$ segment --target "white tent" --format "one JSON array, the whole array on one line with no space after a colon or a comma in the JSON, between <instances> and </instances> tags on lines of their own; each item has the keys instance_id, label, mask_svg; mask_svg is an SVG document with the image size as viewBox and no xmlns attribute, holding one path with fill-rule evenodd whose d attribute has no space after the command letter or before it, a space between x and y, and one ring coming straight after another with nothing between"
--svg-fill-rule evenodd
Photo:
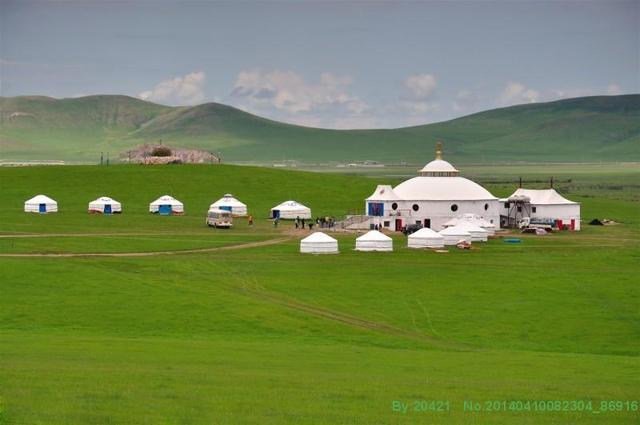
<instances>
[{"instance_id":1,"label":"white tent","mask_svg":"<svg viewBox=\"0 0 640 425\"><path fill-rule=\"evenodd\" d=\"M164 195L152 202L149 206L149 211L152 213L156 213L162 215L180 215L184 213L184 208L183 203L168 195Z\"/></svg>"},{"instance_id":2,"label":"white tent","mask_svg":"<svg viewBox=\"0 0 640 425\"><path fill-rule=\"evenodd\" d=\"M413 233L408 236L408 248L440 248L444 246L444 239L446 238L433 230L429 228L422 228L417 231Z\"/></svg>"},{"instance_id":3,"label":"white tent","mask_svg":"<svg viewBox=\"0 0 640 425\"><path fill-rule=\"evenodd\" d=\"M376 230L372 230L361 236L356 239L356 245L355 249L359 251L393 251L393 240L388 236Z\"/></svg>"},{"instance_id":4,"label":"white tent","mask_svg":"<svg viewBox=\"0 0 640 425\"><path fill-rule=\"evenodd\" d=\"M461 220L455 227L465 230L471 235L471 242L486 242L488 238L488 232L484 229L472 223L467 221Z\"/></svg>"},{"instance_id":5,"label":"white tent","mask_svg":"<svg viewBox=\"0 0 640 425\"><path fill-rule=\"evenodd\" d=\"M24 202L24 212L45 213L49 213L58 212L58 205L56 201L44 195L38 195Z\"/></svg>"},{"instance_id":6,"label":"white tent","mask_svg":"<svg viewBox=\"0 0 640 425\"><path fill-rule=\"evenodd\" d=\"M290 219L296 219L297 217L307 219L312 218L311 209L293 200L289 200L278 205L272 208L270 216L271 218Z\"/></svg>"},{"instance_id":7,"label":"white tent","mask_svg":"<svg viewBox=\"0 0 640 425\"><path fill-rule=\"evenodd\" d=\"M241 202L230 194L225 194L222 198L210 205L210 208L216 208L224 210L231 211L232 215L237 216L247 216L247 205Z\"/></svg>"},{"instance_id":8,"label":"white tent","mask_svg":"<svg viewBox=\"0 0 640 425\"><path fill-rule=\"evenodd\" d=\"M338 253L338 244L337 240L322 232L316 232L301 240L300 245L300 253L327 254Z\"/></svg>"},{"instance_id":9,"label":"white tent","mask_svg":"<svg viewBox=\"0 0 640 425\"><path fill-rule=\"evenodd\" d=\"M515 198L527 199L530 203L530 211L528 211L530 218L543 221L553 221L559 226L567 226L572 230L580 230L581 212L581 208L580 203L568 200L553 189L547 189L539 190L518 188L508 199L500 200L504 203L505 209L503 215L508 215L509 207L509 201Z\"/></svg>"},{"instance_id":10,"label":"white tent","mask_svg":"<svg viewBox=\"0 0 640 425\"><path fill-rule=\"evenodd\" d=\"M463 221L469 222L477 226L482 228L489 233L487 235L493 236L495 233L496 226L483 218L475 214L469 213L467 214L463 214L449 220L443 224L443 227L447 227L454 226L458 224Z\"/></svg>"},{"instance_id":11,"label":"white tent","mask_svg":"<svg viewBox=\"0 0 640 425\"><path fill-rule=\"evenodd\" d=\"M122 212L122 208L121 203L111 198L107 197L101 197L89 203L88 208L88 212L91 213L116 214Z\"/></svg>"},{"instance_id":12,"label":"white tent","mask_svg":"<svg viewBox=\"0 0 640 425\"><path fill-rule=\"evenodd\" d=\"M444 237L444 245L455 245L464 240L465 241L471 243L471 234L467 230L456 225L456 226L447 227L438 233Z\"/></svg>"}]
</instances>

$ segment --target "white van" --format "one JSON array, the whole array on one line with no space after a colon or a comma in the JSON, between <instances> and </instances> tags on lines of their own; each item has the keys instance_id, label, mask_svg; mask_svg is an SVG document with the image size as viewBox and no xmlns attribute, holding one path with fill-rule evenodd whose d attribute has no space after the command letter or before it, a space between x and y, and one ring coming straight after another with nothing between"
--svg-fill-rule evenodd
<instances>
[{"instance_id":1,"label":"white van","mask_svg":"<svg viewBox=\"0 0 640 425\"><path fill-rule=\"evenodd\" d=\"M231 228L233 225L233 219L231 211L213 208L208 211L206 220L206 224L210 227L223 228Z\"/></svg>"}]
</instances>

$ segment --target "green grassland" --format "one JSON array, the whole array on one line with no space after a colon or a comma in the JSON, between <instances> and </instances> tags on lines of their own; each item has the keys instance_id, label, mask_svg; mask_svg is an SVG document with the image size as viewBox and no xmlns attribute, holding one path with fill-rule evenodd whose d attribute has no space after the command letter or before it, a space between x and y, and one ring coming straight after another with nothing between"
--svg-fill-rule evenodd
<instances>
[{"instance_id":1,"label":"green grassland","mask_svg":"<svg viewBox=\"0 0 640 425\"><path fill-rule=\"evenodd\" d=\"M431 152L436 141L444 141L448 159L461 163L505 163L519 161L541 162L640 161L640 95L624 95L577 98L545 103L521 105L487 111L440 123L397 129L365 130L330 130L304 127L281 123L255 116L226 105L211 103L190 107L167 107L124 96L93 96L71 99L57 99L31 96L0 98L0 160L61 160L97 163L101 152L109 153L112 159L141 143L162 141L169 146L194 148L220 153L225 161L270 161L295 160L305 163L366 160L413 162Z\"/></svg>"},{"instance_id":2,"label":"green grassland","mask_svg":"<svg viewBox=\"0 0 640 425\"><path fill-rule=\"evenodd\" d=\"M463 411L463 400L591 400L598 411L602 400L639 400L640 394L640 292L638 288L640 219L636 169L610 165L599 170L542 168L478 167L466 169L500 197L511 193L518 173L533 181L554 174L560 186L583 205L583 232L522 237L523 243L514 246L496 238L469 251L435 252L408 250L404 236L394 235L394 253L353 252L355 234L339 234L340 255L310 256L298 254L298 240L306 233L283 221L276 230L267 218L269 208L286 199L296 199L312 207L314 215L340 215L363 208L363 199L389 178L287 171L238 166L93 166L0 168L0 254L75 253L119 253L173 251L152 256L0 257L0 424L257 424L278 423L359 424L545 424L549 423L637 424L640 412ZM241 218L232 230L208 229L203 218L209 204L228 191L247 203L257 222L252 228ZM185 203L185 216L161 217L147 213L148 202L167 192ZM61 213L48 215L22 213L22 202L37 193L46 193L58 201ZM393 412L393 401L449 400L449 412ZM104 194L123 202L123 215L103 216L86 214L87 202ZM275 240L281 243L196 253L179 253L186 249L230 247ZM602 227L585 225L592 217L607 217L621 224Z\"/></svg>"}]
</instances>

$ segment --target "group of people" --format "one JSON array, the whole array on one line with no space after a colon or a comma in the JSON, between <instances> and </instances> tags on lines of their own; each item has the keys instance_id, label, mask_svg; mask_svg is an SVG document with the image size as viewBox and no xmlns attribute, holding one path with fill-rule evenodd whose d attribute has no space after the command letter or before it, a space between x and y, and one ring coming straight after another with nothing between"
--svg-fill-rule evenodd
<instances>
[{"instance_id":1,"label":"group of people","mask_svg":"<svg viewBox=\"0 0 640 425\"><path fill-rule=\"evenodd\" d=\"M314 225L316 225L321 228L333 228L335 225L335 218L327 216L325 217L316 217L315 222L313 219L309 219L301 218L297 216L294 221L295 229L301 229L303 230L308 227L309 231L313 229ZM277 228L280 220L279 216L273 219L273 226ZM250 225L254 224L253 223L252 216L251 218Z\"/></svg>"}]
</instances>

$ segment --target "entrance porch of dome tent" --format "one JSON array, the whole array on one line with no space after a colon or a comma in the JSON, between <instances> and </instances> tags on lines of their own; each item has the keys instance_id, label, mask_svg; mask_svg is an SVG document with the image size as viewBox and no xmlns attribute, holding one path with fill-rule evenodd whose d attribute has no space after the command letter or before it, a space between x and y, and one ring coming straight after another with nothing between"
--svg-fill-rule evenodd
<instances>
[{"instance_id":1,"label":"entrance porch of dome tent","mask_svg":"<svg viewBox=\"0 0 640 425\"><path fill-rule=\"evenodd\" d=\"M39 206L39 210L38 208L39 213L44 213L48 212L46 210L46 204L44 203L40 203Z\"/></svg>"},{"instance_id":2,"label":"entrance porch of dome tent","mask_svg":"<svg viewBox=\"0 0 640 425\"><path fill-rule=\"evenodd\" d=\"M164 204L166 205L160 205L158 209L158 213L161 215L171 215L172 211L172 206L170 205Z\"/></svg>"},{"instance_id":3,"label":"entrance porch of dome tent","mask_svg":"<svg viewBox=\"0 0 640 425\"><path fill-rule=\"evenodd\" d=\"M112 214L112 208L111 204L105 204L103 209L103 213L106 214Z\"/></svg>"},{"instance_id":4,"label":"entrance porch of dome tent","mask_svg":"<svg viewBox=\"0 0 640 425\"><path fill-rule=\"evenodd\" d=\"M280 210L274 210L276 209L272 210L272 216L271 218L275 219L280 217Z\"/></svg>"}]
</instances>

